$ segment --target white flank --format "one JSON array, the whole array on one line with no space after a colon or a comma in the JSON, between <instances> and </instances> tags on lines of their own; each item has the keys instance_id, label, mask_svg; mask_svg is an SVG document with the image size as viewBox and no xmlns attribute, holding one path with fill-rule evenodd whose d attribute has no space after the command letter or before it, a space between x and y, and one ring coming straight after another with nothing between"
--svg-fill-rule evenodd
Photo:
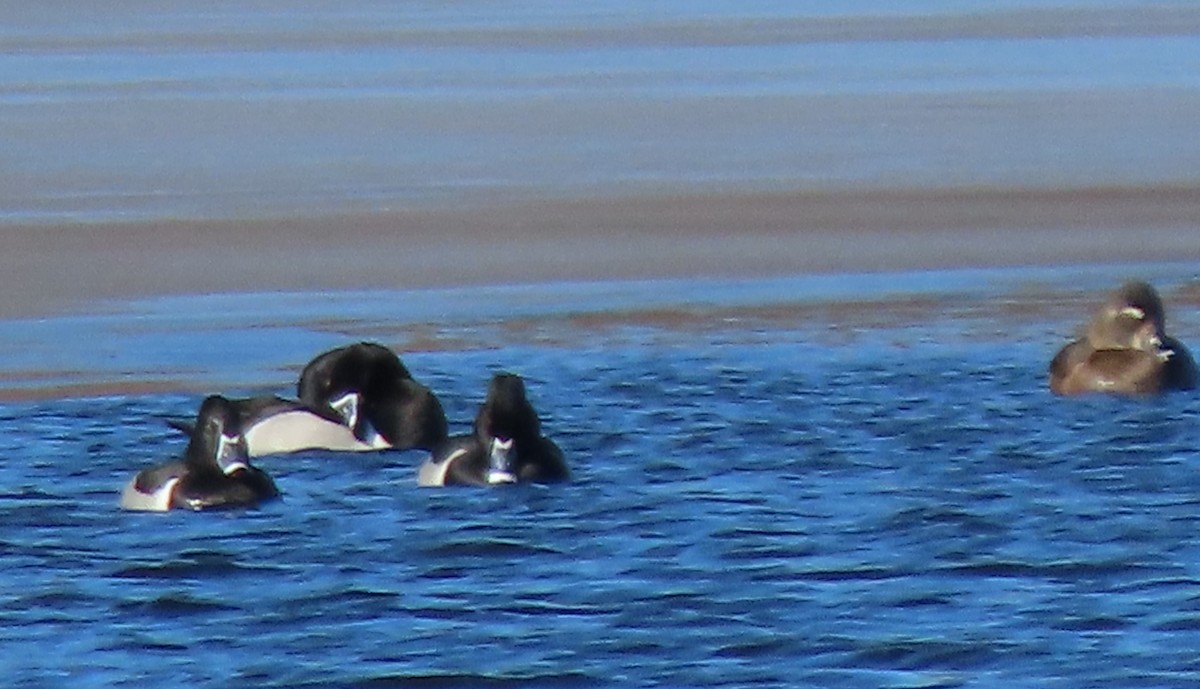
<instances>
[{"instance_id":1,"label":"white flank","mask_svg":"<svg viewBox=\"0 0 1200 689\"><path fill-rule=\"evenodd\" d=\"M360 441L347 426L333 422L306 411L298 410L274 415L250 427L244 435L250 457L296 452L309 449L327 449L337 451L369 451L381 448Z\"/></svg>"},{"instance_id":2,"label":"white flank","mask_svg":"<svg viewBox=\"0 0 1200 689\"><path fill-rule=\"evenodd\" d=\"M137 511L155 511L164 512L170 509L174 490L180 479L175 477L169 480L152 493L147 494L135 488L136 476L125 487L122 493L120 505L123 509Z\"/></svg>"},{"instance_id":3,"label":"white flank","mask_svg":"<svg viewBox=\"0 0 1200 689\"><path fill-rule=\"evenodd\" d=\"M435 464L431 455L422 463L418 471L418 487L429 487L444 486L448 469L453 462L467 453L467 449L459 449L454 452L443 461Z\"/></svg>"}]
</instances>

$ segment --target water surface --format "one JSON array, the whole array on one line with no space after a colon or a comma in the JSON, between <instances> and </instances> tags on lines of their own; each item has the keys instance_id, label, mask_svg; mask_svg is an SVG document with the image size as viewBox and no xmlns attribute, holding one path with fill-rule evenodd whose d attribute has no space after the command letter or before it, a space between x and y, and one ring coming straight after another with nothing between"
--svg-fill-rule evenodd
<instances>
[{"instance_id":1,"label":"water surface","mask_svg":"<svg viewBox=\"0 0 1200 689\"><path fill-rule=\"evenodd\" d=\"M0 546L5 554L0 661L12 686L147 686L182 680L198 686L710 686L1187 686L1199 669L1193 649L1200 643L1197 396L1188 392L1150 400L1053 398L1045 388L1045 364L1114 270L932 273L890 283L834 278L576 288L501 293L517 312L511 320L484 319L452 291L407 302L441 305L433 334L411 339L402 300L278 301L278 311L229 310L225 297L137 305L120 320L59 318L58 327L96 345L62 352L72 369L10 388L0 410ZM183 441L162 420L192 413L206 392L289 392L302 359L328 346L370 336L407 345L404 361L440 395L455 430L466 430L492 371L509 368L525 376L547 432L564 447L575 477L568 485L497 490L416 488L417 453L337 456L316 452L260 460L284 491L283 499L252 510L224 513L130 514L115 507L120 486L138 469L181 452ZM1140 266L1163 276L1175 333L1187 342L1200 340L1194 276L1186 266ZM2 355L10 372L29 366L18 350ZM337 323L322 322L323 309L344 312Z\"/></svg>"},{"instance_id":2,"label":"water surface","mask_svg":"<svg viewBox=\"0 0 1200 689\"><path fill-rule=\"evenodd\" d=\"M1046 363L1101 294L1127 275L1147 276L1163 288L1177 337L1200 343L1200 293L1192 264L895 273L898 257L936 249L939 267L1016 244L1025 263L1085 235L1076 263L1131 235L1189 243L1195 220L1188 204L1200 165L1194 115L1200 108L1200 11L1192 2L942 1L807 3L163 2L9 3L0 8L0 227L4 295L39 305L0 323L0 664L8 686L446 686L1181 687L1195 684L1200 636L1197 397L1059 400L1045 390ZM140 468L178 455L184 442L163 420L192 414L204 394L291 393L301 365L320 351L364 338L390 344L441 398L456 431L466 430L494 370L518 371L576 475L569 485L492 490L418 490L415 454L263 458L285 496L258 509L219 514L128 514L116 509L119 488ZM477 259L485 279L460 288L315 291L329 266L393 275L414 237L402 214L414 209L473 208L476 215L437 217L422 232L481 242L502 231L479 219L502 207L510 231L521 208L565 201L532 229L564 243L539 243L525 258L606 230L627 251L671 249L674 279L517 284L530 274ZM779 194L824 215L779 223L749 240L759 200ZM770 252L773 276L731 280L724 263ZM50 286L77 299L68 314L46 316ZM326 216L354 216L367 226L350 242ZM808 251L830 275L793 276ZM677 199L713 199L699 210L671 208ZM820 247L788 233L819 229ZM647 242L628 228L658 227ZM137 282L148 266L167 278ZM1139 213L1113 212L1128 197ZM294 263L267 271L276 254Z\"/></svg>"}]
</instances>

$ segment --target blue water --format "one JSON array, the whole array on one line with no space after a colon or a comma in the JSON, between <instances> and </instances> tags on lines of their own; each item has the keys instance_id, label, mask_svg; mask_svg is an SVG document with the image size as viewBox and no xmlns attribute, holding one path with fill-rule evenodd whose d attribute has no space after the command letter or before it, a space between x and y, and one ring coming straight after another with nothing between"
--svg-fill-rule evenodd
<instances>
[{"instance_id":1,"label":"blue water","mask_svg":"<svg viewBox=\"0 0 1200 689\"><path fill-rule=\"evenodd\" d=\"M0 678L10 687L491 687L1194 687L1200 674L1200 398L1191 392L1150 399L1055 399L1045 388L1046 363L1103 291L1132 274L1162 286L1175 335L1200 348L1200 293L1193 265L1161 265L544 285L459 289L196 295L81 304L68 315L0 322ZM1194 2L890 0L811 2L284 1L206 2L0 3L0 230L27 222L51 232L104 231L104 222L396 215L410 209L601 197L877 190L1193 189L1200 169L1200 10ZM291 393L299 368L316 353L365 338L397 347L416 376L439 393L455 431L466 430L494 370L518 371L575 474L570 484L488 491L417 489L418 453L261 459L285 496L255 510L207 514L129 514L116 508L119 489L139 469L178 455L183 443L163 419L190 415L205 394ZM84 275L55 275L53 281L113 295L129 267L118 250ZM26 294L19 274L0 275L0 292Z\"/></svg>"},{"instance_id":2,"label":"blue water","mask_svg":"<svg viewBox=\"0 0 1200 689\"><path fill-rule=\"evenodd\" d=\"M282 500L235 513L134 514L117 510L118 489L137 469L179 453L183 444L162 419L192 413L204 392L289 391L304 350L373 334L400 343L405 326L383 336L378 323L405 320L396 300L366 301L332 333L322 327L320 301L309 306L312 322L221 347L221 335L252 332L250 309L207 332L224 299L197 297L194 324L172 302L170 328L149 317L123 335L150 359L167 358L191 323L201 341L178 357L242 386L202 388L190 374L166 385L175 392L119 392L141 378L127 370L100 397L44 391L0 406L0 622L0 662L7 686L348 686L1060 687L1195 686L1200 642L1200 398L1187 392L1150 400L1054 398L1045 388L1045 363L1073 328L1103 270L1058 273L924 274L925 286L875 286L790 306L803 320L752 314L782 288L806 283L818 295L821 278L741 283L743 320L639 322L630 303L650 293L624 284L554 291L556 302L578 307L497 324L453 308L439 324L460 335L459 346L403 352L410 369L439 393L456 431L467 428L491 372L504 367L524 374L547 431L564 448L575 476L571 484L496 490L416 488L417 453L335 456L317 452L259 460L285 492ZM1161 266L1174 332L1185 341L1200 342L1189 268ZM725 314L696 306L738 290L701 281L657 289L649 310ZM98 343L108 337L99 322L62 319L60 327ZM580 324L578 313L619 313L617 328ZM274 338L273 356L238 358ZM96 355L91 372L101 378L106 356ZM533 287L508 296L530 303Z\"/></svg>"}]
</instances>

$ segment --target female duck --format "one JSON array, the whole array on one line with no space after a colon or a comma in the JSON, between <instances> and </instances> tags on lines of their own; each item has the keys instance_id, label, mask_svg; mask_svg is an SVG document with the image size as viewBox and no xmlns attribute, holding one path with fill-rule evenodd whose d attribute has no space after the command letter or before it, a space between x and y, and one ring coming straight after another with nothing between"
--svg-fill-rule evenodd
<instances>
[{"instance_id":1,"label":"female duck","mask_svg":"<svg viewBox=\"0 0 1200 689\"><path fill-rule=\"evenodd\" d=\"M1049 371L1051 391L1064 395L1097 392L1128 394L1152 394L1167 390L1192 389L1196 384L1198 375L1194 360L1184 344L1165 333L1165 311L1157 291L1145 281L1132 281L1124 284L1110 296L1090 321L1083 336L1063 347L1052 360Z\"/></svg>"},{"instance_id":2,"label":"female duck","mask_svg":"<svg viewBox=\"0 0 1200 689\"><path fill-rule=\"evenodd\" d=\"M250 506L277 496L278 491L272 479L264 472L250 465L236 405L221 396L209 396L201 405L183 458L141 471L127 485L123 491L120 504L124 509L144 511L165 511L175 508L196 510Z\"/></svg>"},{"instance_id":3,"label":"female duck","mask_svg":"<svg viewBox=\"0 0 1200 689\"><path fill-rule=\"evenodd\" d=\"M539 416L527 399L525 387L521 377L502 372L492 378L487 397L476 418L473 435L452 437L433 453L418 471L418 486L471 485L487 486L525 482L553 482L569 480L569 473L561 451L553 441L541 435Z\"/></svg>"}]
</instances>

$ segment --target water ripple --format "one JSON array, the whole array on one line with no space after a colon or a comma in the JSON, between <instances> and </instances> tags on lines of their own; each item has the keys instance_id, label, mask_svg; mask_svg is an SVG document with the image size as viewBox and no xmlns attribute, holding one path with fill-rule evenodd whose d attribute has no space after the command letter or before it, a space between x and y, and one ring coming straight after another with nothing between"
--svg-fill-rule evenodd
<instances>
[{"instance_id":1,"label":"water ripple","mask_svg":"<svg viewBox=\"0 0 1200 689\"><path fill-rule=\"evenodd\" d=\"M416 356L412 366L434 380L458 431L469 426L484 376L462 374L516 366L527 377L548 431L564 446L576 479L567 485L500 490L420 490L413 479L420 456L407 453L340 457L318 452L260 460L286 492L281 501L235 513L143 515L116 510L117 491L134 470L180 452L183 441L161 422L194 409L193 396L154 395L0 404L0 550L8 573L0 584L0 655L15 686L41 686L45 677L85 676L93 686L139 686L183 679L197 686L528 686L1113 686L1147 682L1181 687L1198 670L1200 550L1199 402L1187 394L1155 400L1056 400L1043 389L1045 348L979 341L952 350L897 347L861 335L855 347L823 347L797 354L778 344L693 337L649 346L511 347Z\"/></svg>"}]
</instances>

